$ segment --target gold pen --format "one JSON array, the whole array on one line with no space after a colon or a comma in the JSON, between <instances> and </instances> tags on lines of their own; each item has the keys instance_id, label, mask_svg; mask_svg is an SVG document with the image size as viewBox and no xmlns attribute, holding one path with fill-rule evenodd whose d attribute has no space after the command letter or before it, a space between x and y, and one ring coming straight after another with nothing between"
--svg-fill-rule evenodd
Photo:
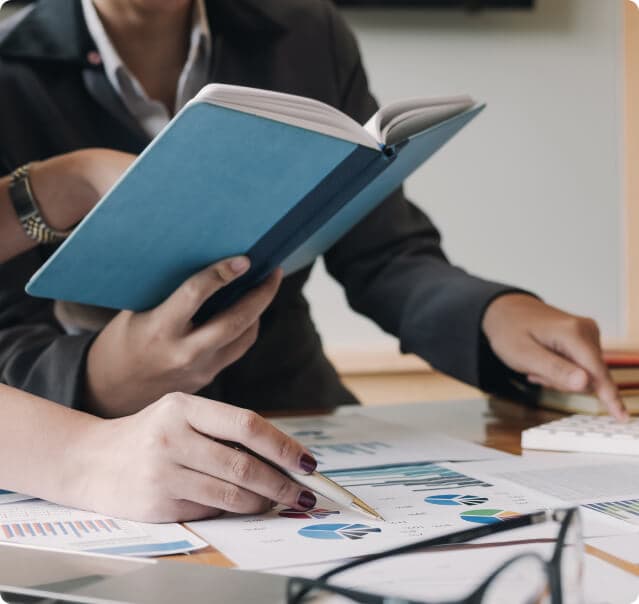
<instances>
[{"instance_id":1,"label":"gold pen","mask_svg":"<svg viewBox=\"0 0 639 604\"><path fill-rule=\"evenodd\" d=\"M378 520L384 521L384 518L373 508L357 497L349 491L319 472L315 471L310 474L295 474L287 471L271 463L277 469L288 476L296 482L320 494L334 502L364 514Z\"/></svg>"},{"instance_id":2,"label":"gold pen","mask_svg":"<svg viewBox=\"0 0 639 604\"><path fill-rule=\"evenodd\" d=\"M316 470L310 474L302 474L292 473L244 446L239 443L223 440L215 439L220 443L251 455L289 477L302 486L306 487L319 494L325 497L333 502L369 516L377 520L384 521L384 518L374 509L349 491Z\"/></svg>"}]
</instances>

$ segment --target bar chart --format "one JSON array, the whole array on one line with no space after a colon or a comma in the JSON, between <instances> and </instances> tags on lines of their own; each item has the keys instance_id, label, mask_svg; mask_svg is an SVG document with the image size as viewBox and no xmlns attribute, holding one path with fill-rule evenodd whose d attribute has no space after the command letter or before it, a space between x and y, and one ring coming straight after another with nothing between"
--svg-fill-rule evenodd
<instances>
[{"instance_id":1,"label":"bar chart","mask_svg":"<svg viewBox=\"0 0 639 604\"><path fill-rule=\"evenodd\" d=\"M38 537L42 538L68 536L79 538L121 531L119 524L114 519L103 519L43 522L17 522L0 524L0 531L4 539L8 540L27 537Z\"/></svg>"},{"instance_id":2,"label":"bar chart","mask_svg":"<svg viewBox=\"0 0 639 604\"><path fill-rule=\"evenodd\" d=\"M406 487L415 492L449 489L457 489L491 487L491 484L434 463L415 463L348 470L330 471L325 474L346 488L360 487L364 486L380 488L401 486Z\"/></svg>"},{"instance_id":3,"label":"bar chart","mask_svg":"<svg viewBox=\"0 0 639 604\"><path fill-rule=\"evenodd\" d=\"M138 555L145 556L187 552L203 547L205 543L178 524L148 524L107 517L87 511L68 508L44 501L32 500L0 505L0 540L17 544L66 549L116 555Z\"/></svg>"},{"instance_id":4,"label":"bar chart","mask_svg":"<svg viewBox=\"0 0 639 604\"><path fill-rule=\"evenodd\" d=\"M634 524L639 525L639 499L629 499L620 501L606 502L586 504L582 507L599 512L616 519L625 521Z\"/></svg>"}]
</instances>

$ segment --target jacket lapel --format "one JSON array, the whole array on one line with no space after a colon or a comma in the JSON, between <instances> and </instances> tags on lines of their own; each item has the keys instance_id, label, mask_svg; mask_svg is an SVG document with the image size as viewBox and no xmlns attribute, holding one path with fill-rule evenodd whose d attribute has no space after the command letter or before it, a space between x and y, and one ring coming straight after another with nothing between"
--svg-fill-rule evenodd
<instances>
[{"instance_id":1,"label":"jacket lapel","mask_svg":"<svg viewBox=\"0 0 639 604\"><path fill-rule=\"evenodd\" d=\"M83 18L80 0L42 0L29 9L18 23L7 32L0 35L0 57L6 57L47 61L58 61L87 64L87 54L95 48Z\"/></svg>"}]
</instances>

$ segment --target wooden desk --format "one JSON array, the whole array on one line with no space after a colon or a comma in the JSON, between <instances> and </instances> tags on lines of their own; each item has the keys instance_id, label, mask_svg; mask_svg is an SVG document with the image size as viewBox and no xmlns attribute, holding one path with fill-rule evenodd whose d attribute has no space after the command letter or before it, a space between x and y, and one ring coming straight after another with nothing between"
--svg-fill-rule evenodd
<instances>
[{"instance_id":1,"label":"wooden desk","mask_svg":"<svg viewBox=\"0 0 639 604\"><path fill-rule=\"evenodd\" d=\"M521 454L520 435L522 430L559 417L558 413L533 409L503 401L483 398L466 400L431 402L419 404L413 403L370 407L344 408L338 413L348 413L354 411L382 419L392 420L401 417L409 419L412 424L491 447L510 453ZM186 556L177 556L173 558L185 562L209 564L217 566L232 567L233 563L211 547L197 553ZM588 546L588 552L614 564L627 571L639 576L639 568Z\"/></svg>"}]
</instances>

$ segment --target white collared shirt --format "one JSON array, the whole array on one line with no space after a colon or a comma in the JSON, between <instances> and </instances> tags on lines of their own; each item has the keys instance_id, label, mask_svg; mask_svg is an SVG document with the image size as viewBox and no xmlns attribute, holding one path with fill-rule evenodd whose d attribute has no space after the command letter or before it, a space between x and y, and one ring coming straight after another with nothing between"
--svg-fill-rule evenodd
<instances>
[{"instance_id":1,"label":"white collared shirt","mask_svg":"<svg viewBox=\"0 0 639 604\"><path fill-rule=\"evenodd\" d=\"M91 0L82 0L83 13L89 32L95 43L107 77L124 104L146 133L151 137L155 137L168 123L171 117L165 105L161 102L149 97L138 80L125 65L111 41ZM176 113L207 83L212 53L212 38L208 22L204 0L195 0L189 52L178 81L174 111Z\"/></svg>"}]
</instances>

